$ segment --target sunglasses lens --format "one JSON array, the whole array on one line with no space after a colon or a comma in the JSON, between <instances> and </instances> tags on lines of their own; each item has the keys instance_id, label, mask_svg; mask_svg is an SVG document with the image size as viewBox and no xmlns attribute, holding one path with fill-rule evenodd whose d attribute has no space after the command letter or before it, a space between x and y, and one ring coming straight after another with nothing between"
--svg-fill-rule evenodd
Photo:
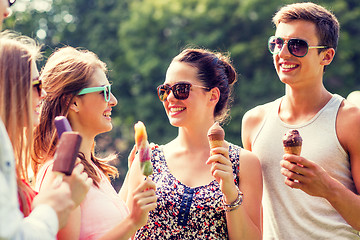
<instances>
[{"instance_id":1,"label":"sunglasses lens","mask_svg":"<svg viewBox=\"0 0 360 240\"><path fill-rule=\"evenodd\" d=\"M177 84L173 85L175 86L170 87L166 85L160 85L157 89L158 94L160 101L165 101L170 93L170 91L173 91L173 94L176 99L180 100L184 100L188 98L189 96L190 89L191 85L187 83L181 83Z\"/></svg>"},{"instance_id":2,"label":"sunglasses lens","mask_svg":"<svg viewBox=\"0 0 360 240\"><path fill-rule=\"evenodd\" d=\"M111 87L110 85L109 85L105 87L104 92L104 97L106 102L109 102L110 101Z\"/></svg>"},{"instance_id":3,"label":"sunglasses lens","mask_svg":"<svg viewBox=\"0 0 360 240\"><path fill-rule=\"evenodd\" d=\"M175 97L176 98L180 100L184 100L188 98L189 96L190 86L192 85L184 83L179 83L181 84L176 84L172 87L173 93Z\"/></svg>"},{"instance_id":4,"label":"sunglasses lens","mask_svg":"<svg viewBox=\"0 0 360 240\"><path fill-rule=\"evenodd\" d=\"M12 6L15 2L17 0L8 0L9 6Z\"/></svg>"},{"instance_id":5,"label":"sunglasses lens","mask_svg":"<svg viewBox=\"0 0 360 240\"><path fill-rule=\"evenodd\" d=\"M306 41L299 39L290 39L288 43L288 48L290 53L297 57L303 57L307 54L308 50L308 45Z\"/></svg>"},{"instance_id":6,"label":"sunglasses lens","mask_svg":"<svg viewBox=\"0 0 360 240\"><path fill-rule=\"evenodd\" d=\"M158 94L160 101L165 101L167 97L169 92L170 92L170 88L168 86L164 85L160 85L157 89Z\"/></svg>"},{"instance_id":7,"label":"sunglasses lens","mask_svg":"<svg viewBox=\"0 0 360 240\"><path fill-rule=\"evenodd\" d=\"M277 37L273 37L275 36L271 37L270 37L268 42L268 46L269 50L272 54L276 54L280 52L283 46L284 42L281 38Z\"/></svg>"},{"instance_id":8,"label":"sunglasses lens","mask_svg":"<svg viewBox=\"0 0 360 240\"><path fill-rule=\"evenodd\" d=\"M33 84L33 87L36 87L36 89L38 93L39 96L41 96L42 92L42 81L40 80L36 81L33 82L37 82Z\"/></svg>"}]
</instances>

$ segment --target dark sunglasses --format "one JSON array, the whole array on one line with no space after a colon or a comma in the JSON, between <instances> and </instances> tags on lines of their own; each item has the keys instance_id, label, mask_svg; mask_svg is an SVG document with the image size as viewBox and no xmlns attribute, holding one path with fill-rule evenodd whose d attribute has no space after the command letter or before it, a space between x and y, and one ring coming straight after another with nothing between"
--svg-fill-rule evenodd
<instances>
[{"instance_id":1,"label":"dark sunglasses","mask_svg":"<svg viewBox=\"0 0 360 240\"><path fill-rule=\"evenodd\" d=\"M189 83L177 83L172 86L164 85L164 84L157 87L157 91L160 101L165 101L170 93L170 91L172 91L175 98L179 100L184 100L188 98L189 96L190 91L191 87L197 87L205 89L209 91L211 89L206 87L197 85L193 85Z\"/></svg>"},{"instance_id":2,"label":"dark sunglasses","mask_svg":"<svg viewBox=\"0 0 360 240\"><path fill-rule=\"evenodd\" d=\"M325 49L329 47L325 46L309 46L307 42L305 40L299 39L290 39L287 41L283 40L282 38L274 36L271 36L268 41L268 48L270 52L274 55L279 53L283 48L283 47L286 41L287 42L288 51L294 56L297 57L303 57L307 55L309 49Z\"/></svg>"},{"instance_id":3,"label":"dark sunglasses","mask_svg":"<svg viewBox=\"0 0 360 240\"><path fill-rule=\"evenodd\" d=\"M14 4L16 0L8 0L9 6L9 7L13 5Z\"/></svg>"},{"instance_id":4,"label":"dark sunglasses","mask_svg":"<svg viewBox=\"0 0 360 240\"><path fill-rule=\"evenodd\" d=\"M41 96L42 92L42 81L41 79L37 79L33 81L32 82L32 86L37 88L38 95Z\"/></svg>"}]
</instances>

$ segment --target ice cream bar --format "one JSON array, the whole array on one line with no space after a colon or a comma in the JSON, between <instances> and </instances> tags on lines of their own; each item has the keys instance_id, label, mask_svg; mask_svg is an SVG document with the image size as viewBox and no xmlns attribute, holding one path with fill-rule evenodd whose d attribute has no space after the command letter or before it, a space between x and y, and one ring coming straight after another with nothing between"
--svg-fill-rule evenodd
<instances>
[{"instance_id":1,"label":"ice cream bar","mask_svg":"<svg viewBox=\"0 0 360 240\"><path fill-rule=\"evenodd\" d=\"M210 128L208 131L208 134L207 134L210 146L210 148L221 147L223 146L224 136L225 138L225 133L223 129L219 124L218 122L215 122Z\"/></svg>"},{"instance_id":2,"label":"ice cream bar","mask_svg":"<svg viewBox=\"0 0 360 240\"><path fill-rule=\"evenodd\" d=\"M69 122L65 116L58 116L56 117L55 118L55 125L57 129L59 140L61 136L64 132L72 131L72 130L71 126Z\"/></svg>"},{"instance_id":3,"label":"ice cream bar","mask_svg":"<svg viewBox=\"0 0 360 240\"><path fill-rule=\"evenodd\" d=\"M135 143L137 147L140 161L140 167L142 171L143 175L148 176L152 174L153 172L153 168L150 159L150 149L149 144L147 139L147 135L145 125L140 121L139 121L134 125L135 135Z\"/></svg>"},{"instance_id":4,"label":"ice cream bar","mask_svg":"<svg viewBox=\"0 0 360 240\"><path fill-rule=\"evenodd\" d=\"M300 156L302 145L302 138L300 135L298 130L292 129L285 134L282 140L283 140L283 144L284 152L290 154L292 154Z\"/></svg>"},{"instance_id":5,"label":"ice cream bar","mask_svg":"<svg viewBox=\"0 0 360 240\"><path fill-rule=\"evenodd\" d=\"M53 171L62 173L69 176L71 174L75 164L79 150L82 138L78 132L64 132L61 136L60 140L59 142L54 156L54 160Z\"/></svg>"}]
</instances>

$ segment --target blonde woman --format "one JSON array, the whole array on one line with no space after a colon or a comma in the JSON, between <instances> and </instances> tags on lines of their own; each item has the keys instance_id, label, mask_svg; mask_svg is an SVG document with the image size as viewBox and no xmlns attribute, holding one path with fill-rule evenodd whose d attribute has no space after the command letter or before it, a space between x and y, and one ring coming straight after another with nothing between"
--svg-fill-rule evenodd
<instances>
[{"instance_id":1,"label":"blonde woman","mask_svg":"<svg viewBox=\"0 0 360 240\"><path fill-rule=\"evenodd\" d=\"M37 125L39 121L39 107L42 99L46 94L42 87L35 61L40 57L40 47L30 38L10 32L2 32L0 36L0 115L1 119L0 126L1 131L0 158L0 219L6 219L7 224L0 224L0 238L22 238L27 237L35 239L44 238L53 239L58 229L64 226L73 207L81 202L89 188L91 183L91 179L87 180L87 175L82 173L83 166L78 164L69 180L70 186L74 191L71 199L69 184L64 182L59 186L55 186L52 182L44 192L38 195L30 186L27 171L30 164L30 159L33 126Z\"/></svg>"},{"instance_id":2,"label":"blonde woman","mask_svg":"<svg viewBox=\"0 0 360 240\"><path fill-rule=\"evenodd\" d=\"M108 161L113 160L114 156L103 159L98 158L94 152L95 143L94 138L99 134L112 130L111 113L112 109L117 105L117 100L111 92L111 86L106 76L106 66L94 53L84 50L78 50L71 47L65 47L58 50L50 56L41 74L44 86L48 94L44 99L41 116L41 122L35 133L35 161L34 168L37 173L37 184L40 190L53 178L52 174L49 170L52 166L52 160L57 142L57 133L54 126L54 118L59 115L66 116L74 130L79 132L83 139L80 148L80 158L85 167L85 170L93 180L93 184L86 198L77 209L73 211L67 226L58 235L59 239L128 239L134 234L136 230L146 223L148 212L156 207L156 197L154 191L155 185L150 179L141 182L132 193L133 207L129 210L111 185L109 178L118 175L115 167L109 165Z\"/></svg>"}]
</instances>

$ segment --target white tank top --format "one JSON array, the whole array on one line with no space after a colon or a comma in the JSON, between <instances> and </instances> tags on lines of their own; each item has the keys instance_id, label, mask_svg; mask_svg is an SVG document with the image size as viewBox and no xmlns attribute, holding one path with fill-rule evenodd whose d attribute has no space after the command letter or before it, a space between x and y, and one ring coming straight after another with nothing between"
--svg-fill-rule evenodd
<instances>
[{"instance_id":1,"label":"white tank top","mask_svg":"<svg viewBox=\"0 0 360 240\"><path fill-rule=\"evenodd\" d=\"M253 151L259 158L262 166L264 183L263 187L263 239L299 239L303 240L314 239L360 239L359 232L355 230L349 225L345 221L331 205L327 200L319 197L313 197L298 189L293 189L285 185L284 181L285 177L280 172L280 161L284 153L282 143L282 138L289 129L297 129L300 133L303 139L303 144L301 156L318 164L322 167L332 176L353 192L357 193L353 180L351 176L349 157L340 144L336 132L335 126L337 113L343 98L338 95L333 95L330 101L309 121L305 123L297 125L290 125L283 122L278 115L278 111L282 98L279 99L266 105L267 113L265 120L252 145Z\"/></svg>"}]
</instances>

